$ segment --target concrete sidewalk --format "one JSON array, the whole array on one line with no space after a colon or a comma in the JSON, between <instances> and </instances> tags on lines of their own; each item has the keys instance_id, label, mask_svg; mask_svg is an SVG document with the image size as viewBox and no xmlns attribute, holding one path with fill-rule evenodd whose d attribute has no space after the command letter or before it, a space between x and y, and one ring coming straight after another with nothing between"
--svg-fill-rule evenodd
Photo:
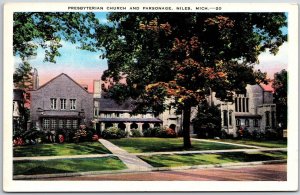
<instances>
[{"instance_id":1,"label":"concrete sidewalk","mask_svg":"<svg viewBox=\"0 0 300 195\"><path fill-rule=\"evenodd\" d=\"M142 171L151 170L152 166L138 158L136 155L129 153L119 147L108 141L103 139L99 139L99 142L102 144L116 156L127 166L129 170L136 171Z\"/></svg>"},{"instance_id":2,"label":"concrete sidewalk","mask_svg":"<svg viewBox=\"0 0 300 195\"><path fill-rule=\"evenodd\" d=\"M261 149L265 149L266 147L255 146L243 144L232 143L219 141L211 140L201 139L191 138L191 140L196 141L201 141L208 142L219 143L223 144L232 145L251 148Z\"/></svg>"},{"instance_id":3,"label":"concrete sidewalk","mask_svg":"<svg viewBox=\"0 0 300 195\"><path fill-rule=\"evenodd\" d=\"M225 153L243 152L247 153L256 152L275 151L287 151L287 148L256 148L252 149L235 149L217 150L210 150L192 151L179 151L161 152L155 152L137 153L132 153L133 155L140 156L147 156L160 155L164 155L183 154L200 154Z\"/></svg>"}]
</instances>

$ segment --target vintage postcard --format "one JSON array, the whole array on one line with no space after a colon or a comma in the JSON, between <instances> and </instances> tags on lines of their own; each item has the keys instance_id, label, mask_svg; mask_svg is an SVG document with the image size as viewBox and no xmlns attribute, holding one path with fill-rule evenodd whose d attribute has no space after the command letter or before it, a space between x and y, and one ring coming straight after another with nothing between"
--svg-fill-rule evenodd
<instances>
[{"instance_id":1,"label":"vintage postcard","mask_svg":"<svg viewBox=\"0 0 300 195\"><path fill-rule=\"evenodd\" d=\"M62 192L97 191L101 192L134 191L141 192L168 191L294 191L298 189L298 10L297 4L259 4L159 3L155 4L147 3L9 3L4 6L4 112L3 190L7 192Z\"/></svg>"}]
</instances>

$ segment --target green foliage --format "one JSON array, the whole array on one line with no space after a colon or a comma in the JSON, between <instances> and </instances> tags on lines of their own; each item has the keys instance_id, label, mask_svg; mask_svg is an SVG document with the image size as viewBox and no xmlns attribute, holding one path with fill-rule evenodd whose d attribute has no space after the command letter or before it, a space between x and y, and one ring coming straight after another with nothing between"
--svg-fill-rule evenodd
<instances>
[{"instance_id":1,"label":"green foliage","mask_svg":"<svg viewBox=\"0 0 300 195\"><path fill-rule=\"evenodd\" d=\"M94 171L117 170L125 169L127 167L116 157L106 157L102 158L91 158L69 159L59 159L43 161L18 161L13 163L14 168L13 169L13 175L29 175L44 174L67 173L85 172Z\"/></svg>"},{"instance_id":2,"label":"green foliage","mask_svg":"<svg viewBox=\"0 0 300 195\"><path fill-rule=\"evenodd\" d=\"M15 12L13 18L14 22L13 31L13 51L15 56L21 56L22 61L26 61L29 57L37 56L37 47L43 48L45 52L45 56L44 61L51 62L55 62L55 57L60 56L59 49L62 47L61 40L69 41L72 43L79 43L79 48L92 51L96 51L93 45L94 42L92 38L94 37L95 28L98 24L98 21L95 17L94 13L64 12Z\"/></svg>"},{"instance_id":3,"label":"green foliage","mask_svg":"<svg viewBox=\"0 0 300 195\"><path fill-rule=\"evenodd\" d=\"M248 153L238 152L228 153L206 154L197 154L175 155L165 155L143 156L138 157L155 167L171 167L182 166L205 165L218 164L231 163L250 162L257 161L280 160L287 160L287 153L279 151L275 151L271 152L266 152Z\"/></svg>"},{"instance_id":4,"label":"green foliage","mask_svg":"<svg viewBox=\"0 0 300 195\"><path fill-rule=\"evenodd\" d=\"M96 30L99 48L104 48L104 57L108 59L108 69L104 72L102 79L113 84L122 79L122 75L126 75L126 85L121 87L117 85L116 94L110 93L111 98L119 99L118 94L122 94L122 100L130 97L137 100L136 112L144 112L150 109L157 115L167 109L166 98L171 98L172 104L179 112L183 110L184 119L183 132L185 146L190 147L189 134L190 108L197 105L204 99L210 90L216 91L216 96L224 100L232 100L233 91L243 91L247 84L266 82L264 73L253 70L253 64L257 62L259 54L269 49L270 53L276 54L278 49L287 38L280 30L287 25L285 13L120 13L114 12L107 15L111 25L101 25Z\"/></svg>"},{"instance_id":5,"label":"green foliage","mask_svg":"<svg viewBox=\"0 0 300 195\"><path fill-rule=\"evenodd\" d=\"M158 127L152 127L154 128L150 128L143 130L143 136L146 137L154 137L169 138L173 138L177 137L177 135L175 131L176 130L170 129L172 128L168 128L162 127L164 128Z\"/></svg>"},{"instance_id":6,"label":"green foliage","mask_svg":"<svg viewBox=\"0 0 300 195\"><path fill-rule=\"evenodd\" d=\"M116 139L123 138L127 136L126 132L116 127L110 127L102 131L102 137L105 139Z\"/></svg>"},{"instance_id":7,"label":"green foliage","mask_svg":"<svg viewBox=\"0 0 300 195\"><path fill-rule=\"evenodd\" d=\"M188 150L193 151L205 150L238 149L246 148L248 147L241 146L237 146L229 144L225 144L213 142L199 141L192 141L193 147L187 149L183 147L182 142L182 138L150 138L143 137L139 138L127 138L110 140L112 143L126 150L131 153L157 152L176 151L184 151Z\"/></svg>"},{"instance_id":8,"label":"green foliage","mask_svg":"<svg viewBox=\"0 0 300 195\"><path fill-rule=\"evenodd\" d=\"M13 152L14 157L24 157L45 156L57 156L78 155L99 154L108 154L110 153L101 143L97 142L84 142L80 143L76 143L50 144L39 144L26 146L18 147L14 147Z\"/></svg>"},{"instance_id":9,"label":"green foliage","mask_svg":"<svg viewBox=\"0 0 300 195\"><path fill-rule=\"evenodd\" d=\"M274 75L274 80L272 86L274 89L274 103L276 103L276 108L277 122L282 124L282 128L286 129L287 127L287 98L288 78L288 74L286 70L284 69Z\"/></svg>"},{"instance_id":10,"label":"green foliage","mask_svg":"<svg viewBox=\"0 0 300 195\"><path fill-rule=\"evenodd\" d=\"M24 62L20 64L19 65L19 66L15 71L13 75L13 80L15 88L20 89L27 90L31 89L33 84L32 81L32 68L28 62Z\"/></svg>"},{"instance_id":11,"label":"green foliage","mask_svg":"<svg viewBox=\"0 0 300 195\"><path fill-rule=\"evenodd\" d=\"M30 129L26 131L20 131L15 134L13 139L15 140L20 138L24 141L24 145L25 143L28 144L36 144L38 140L39 139L43 139L45 137L45 133L42 131L36 130L35 128L31 128L33 129Z\"/></svg>"},{"instance_id":12,"label":"green foliage","mask_svg":"<svg viewBox=\"0 0 300 195\"><path fill-rule=\"evenodd\" d=\"M56 131L56 140L59 140L58 136L61 135L65 136L64 137L65 142L71 142L75 141L73 139L75 136L75 130L71 129L59 129L57 130Z\"/></svg>"},{"instance_id":13,"label":"green foliage","mask_svg":"<svg viewBox=\"0 0 300 195\"><path fill-rule=\"evenodd\" d=\"M141 132L139 131L141 130L135 129L131 129L131 137L142 137L143 136Z\"/></svg>"},{"instance_id":14,"label":"green foliage","mask_svg":"<svg viewBox=\"0 0 300 195\"><path fill-rule=\"evenodd\" d=\"M209 138L220 137L221 135L221 113L220 109L216 106L212 105L211 107L206 101L203 101L198 107L198 111L196 116L192 121L195 130L199 137L206 138L204 137Z\"/></svg>"},{"instance_id":15,"label":"green foliage","mask_svg":"<svg viewBox=\"0 0 300 195\"><path fill-rule=\"evenodd\" d=\"M143 136L146 137L158 137L159 131L160 131L160 127L155 127L151 128L145 129L141 132L143 132Z\"/></svg>"},{"instance_id":16,"label":"green foliage","mask_svg":"<svg viewBox=\"0 0 300 195\"><path fill-rule=\"evenodd\" d=\"M176 138L177 136L176 132L174 132L176 131L170 128L161 128L158 133L158 137L165 138Z\"/></svg>"}]
</instances>

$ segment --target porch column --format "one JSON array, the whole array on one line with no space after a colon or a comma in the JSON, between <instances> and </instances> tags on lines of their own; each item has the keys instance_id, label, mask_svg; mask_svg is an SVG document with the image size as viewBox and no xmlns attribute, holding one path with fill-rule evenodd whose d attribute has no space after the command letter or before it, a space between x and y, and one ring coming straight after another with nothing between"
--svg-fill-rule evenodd
<instances>
[{"instance_id":1,"label":"porch column","mask_svg":"<svg viewBox=\"0 0 300 195\"><path fill-rule=\"evenodd\" d=\"M103 132L101 131L105 130L105 124L106 123L102 122L100 124L100 131Z\"/></svg>"},{"instance_id":2,"label":"porch column","mask_svg":"<svg viewBox=\"0 0 300 195\"><path fill-rule=\"evenodd\" d=\"M126 123L125 122L126 127L125 131L129 133L127 134L130 135L130 125L133 123L128 123L130 122Z\"/></svg>"},{"instance_id":3,"label":"porch column","mask_svg":"<svg viewBox=\"0 0 300 195\"><path fill-rule=\"evenodd\" d=\"M113 127L118 127L118 123L113 123Z\"/></svg>"},{"instance_id":4,"label":"porch column","mask_svg":"<svg viewBox=\"0 0 300 195\"><path fill-rule=\"evenodd\" d=\"M143 123L137 123L138 127L138 128L142 133L142 127Z\"/></svg>"}]
</instances>

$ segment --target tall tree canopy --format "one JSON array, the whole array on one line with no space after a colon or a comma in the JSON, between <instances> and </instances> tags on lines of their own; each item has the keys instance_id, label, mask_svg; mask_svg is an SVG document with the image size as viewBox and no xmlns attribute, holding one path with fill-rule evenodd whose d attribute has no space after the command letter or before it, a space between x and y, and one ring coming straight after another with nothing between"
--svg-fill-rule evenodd
<instances>
[{"instance_id":1,"label":"tall tree canopy","mask_svg":"<svg viewBox=\"0 0 300 195\"><path fill-rule=\"evenodd\" d=\"M79 43L79 48L94 51L93 43L93 35L95 31L95 26L97 26L99 22L95 17L94 13L65 12L15 12L13 16L14 23L13 26L13 51L15 56L19 56L24 61L28 60L28 58L37 55L37 48L40 47L45 50L45 56L44 61L55 62L55 57L60 56L58 49L62 47L61 40L69 41L73 43Z\"/></svg>"},{"instance_id":2,"label":"tall tree canopy","mask_svg":"<svg viewBox=\"0 0 300 195\"><path fill-rule=\"evenodd\" d=\"M243 91L247 85L266 81L264 73L252 70L254 63L258 62L258 55L268 49L273 54L277 54L279 46L288 38L280 32L282 27L286 26L286 17L284 13L110 13L108 17L111 25L101 26L97 29L98 47L103 47L106 54L102 55L108 59L108 70L104 72L102 79L107 81L112 79L116 82L125 76L127 84L117 84L113 89L118 96L111 94L116 99L121 101L129 97L136 99L138 104L137 110L141 112L150 109L160 114L166 107L166 99L171 100L172 105L177 108L178 112L183 112L183 125L184 147L191 147L189 132L191 107L198 105L204 99L210 89L216 92L217 97L228 101L232 99L233 91Z\"/></svg>"},{"instance_id":3,"label":"tall tree canopy","mask_svg":"<svg viewBox=\"0 0 300 195\"><path fill-rule=\"evenodd\" d=\"M37 49L40 47L44 49L44 61L54 63L56 62L55 58L62 55L58 51L62 46L61 41L64 40L79 44L78 48L93 51L95 51L94 42L95 41L94 36L95 28L98 24L98 21L95 17L94 13L58 12L15 12L13 16L14 23L13 26L13 55L21 58L22 62L14 73L14 78L13 78L15 87L26 91L31 88L32 84L31 77L32 77L31 72L32 69L28 59L37 55Z\"/></svg>"},{"instance_id":4,"label":"tall tree canopy","mask_svg":"<svg viewBox=\"0 0 300 195\"><path fill-rule=\"evenodd\" d=\"M279 72L275 73L274 78L274 80L272 86L274 89L274 102L276 103L276 107L277 111L276 110L277 117L277 121L282 124L282 128L287 128L287 99L288 79L288 74L286 70L284 69Z\"/></svg>"}]
</instances>

